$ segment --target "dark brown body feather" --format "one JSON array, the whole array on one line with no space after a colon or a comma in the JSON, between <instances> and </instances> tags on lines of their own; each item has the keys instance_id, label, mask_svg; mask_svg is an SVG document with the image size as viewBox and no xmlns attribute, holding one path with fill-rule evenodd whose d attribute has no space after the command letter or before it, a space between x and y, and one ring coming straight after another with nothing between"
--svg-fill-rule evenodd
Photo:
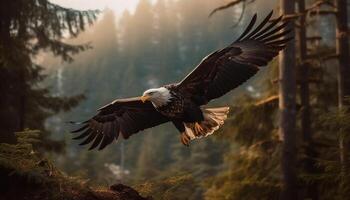
<instances>
[{"instance_id":1,"label":"dark brown body feather","mask_svg":"<svg viewBox=\"0 0 350 200\"><path fill-rule=\"evenodd\" d=\"M171 91L172 100L165 106L155 109L150 102L142 103L140 98L124 99L117 100L100 109L98 114L86 122L83 127L73 132L84 132L74 139L85 139L81 145L92 143L90 149L97 148L102 149L109 144L121 134L125 139L142 130L153 127L166 122L172 121L176 127L182 133L184 129L183 122L199 122L204 119L200 107L206 104L213 99L218 98L242 84L258 72L259 68L268 64L285 46L290 39L284 37L290 32L289 30L281 31L286 26L286 22L280 24L282 17L270 22L272 12L254 29L257 16L255 15L246 29L243 33L236 41L225 48L215 52L204 58L200 64L188 75L179 83L165 86Z\"/></svg>"}]
</instances>

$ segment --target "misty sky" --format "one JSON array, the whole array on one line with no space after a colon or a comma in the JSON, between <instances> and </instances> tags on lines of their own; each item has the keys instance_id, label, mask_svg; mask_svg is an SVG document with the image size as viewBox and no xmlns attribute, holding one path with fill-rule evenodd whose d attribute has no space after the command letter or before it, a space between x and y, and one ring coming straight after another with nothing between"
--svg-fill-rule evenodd
<instances>
[{"instance_id":1,"label":"misty sky","mask_svg":"<svg viewBox=\"0 0 350 200\"><path fill-rule=\"evenodd\" d=\"M112 9L118 15L122 14L122 12L126 9L127 9L132 12L134 11L137 4L138 4L139 0L50 0L50 2L58 4L62 6L71 8L84 10L89 9L98 9L102 10L106 8ZM150 1L154 2L157 0L152 0Z\"/></svg>"}]
</instances>

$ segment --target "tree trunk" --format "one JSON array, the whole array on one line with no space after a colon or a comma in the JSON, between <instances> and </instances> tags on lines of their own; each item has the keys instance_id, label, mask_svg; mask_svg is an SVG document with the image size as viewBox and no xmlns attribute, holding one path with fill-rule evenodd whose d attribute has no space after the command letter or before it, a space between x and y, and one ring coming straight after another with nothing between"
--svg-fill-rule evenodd
<instances>
[{"instance_id":1,"label":"tree trunk","mask_svg":"<svg viewBox=\"0 0 350 200\"><path fill-rule=\"evenodd\" d=\"M296 81L295 58L295 42L289 42L286 49L281 54L279 64L279 73L280 78L279 99L280 118L279 125L279 133L283 141L282 148L281 166L283 178L283 187L280 198L284 200L298 200L297 189L296 164L296 136L295 132L296 118ZM295 8L295 4L294 0L281 0L281 8L282 14L287 15L294 14ZM294 23L290 23L286 29L294 29ZM293 32L290 36L295 36L294 30Z\"/></svg>"},{"instance_id":2,"label":"tree trunk","mask_svg":"<svg viewBox=\"0 0 350 200\"><path fill-rule=\"evenodd\" d=\"M0 86L0 89L3 95L0 101L0 116L1 120L0 129L0 143L16 143L16 139L14 131L17 126L17 116L14 112L15 109L13 104L14 102L12 96L11 96L13 92L8 83ZM4 8L0 8L0 49L2 49L0 53L4 57L8 56L8 49L11 49L10 38L10 31L11 21L9 17L8 11ZM10 71L3 61L0 64L0 71L1 77L8 76Z\"/></svg>"},{"instance_id":3,"label":"tree trunk","mask_svg":"<svg viewBox=\"0 0 350 200\"><path fill-rule=\"evenodd\" d=\"M304 145L305 143L305 151L306 157L303 163L305 172L309 174L315 173L316 170L315 165L313 158L316 157L316 152L314 151L313 138L312 140L311 118L310 96L309 81L309 69L310 65L307 61L307 34L306 19L306 15L301 15L299 20L300 26L298 33L299 51L300 64L299 68L300 82L300 89L301 111L301 129ZM317 185L313 183L308 185L307 184L305 198L309 198L313 200L317 200L318 196ZM305 0L299 0L298 5L298 9L299 13L305 13Z\"/></svg>"},{"instance_id":4,"label":"tree trunk","mask_svg":"<svg viewBox=\"0 0 350 200\"><path fill-rule=\"evenodd\" d=\"M19 70L18 77L19 75L19 92L18 90L19 99L18 112L19 124L16 130L17 131L23 131L25 126L26 108L27 99L26 98L26 66L20 66L18 70ZM25 27L26 29L25 21L20 19L19 24L19 30L17 38L21 41L25 41L25 36L26 38L25 32L26 34ZM20 46L24 49L25 49L25 45L24 43ZM23 63L23 65L24 65L28 63ZM23 53L22 56L24 56Z\"/></svg>"},{"instance_id":5,"label":"tree trunk","mask_svg":"<svg viewBox=\"0 0 350 200\"><path fill-rule=\"evenodd\" d=\"M339 56L339 62L338 85L338 96L339 108L343 108L346 103L345 98L350 96L350 80L348 77L350 74L349 57L349 53L348 30L347 23L348 21L347 16L348 18L347 9L347 0L337 0L337 11L338 9L337 16L337 33L336 31L337 37L337 41L336 45L337 53Z\"/></svg>"},{"instance_id":6,"label":"tree trunk","mask_svg":"<svg viewBox=\"0 0 350 200\"><path fill-rule=\"evenodd\" d=\"M337 13L336 17L337 29L336 28L337 40L336 45L337 53L339 56L338 84L338 100L339 110L343 110L345 106L349 106L349 101L346 101L346 97L350 97L350 80L348 76L350 75L349 48L348 36L348 32L347 21L348 23L347 14L347 0L336 0ZM346 167L349 166L348 155L349 146L348 142L348 138L345 137L344 133L340 133L341 135L339 141L340 154L341 170L341 177L342 179L340 183L342 194L345 199L349 197L345 196L347 192L345 191L346 185L348 181L345 180L345 176L348 172Z\"/></svg>"},{"instance_id":7,"label":"tree trunk","mask_svg":"<svg viewBox=\"0 0 350 200\"><path fill-rule=\"evenodd\" d=\"M23 131L25 126L25 116L26 94L26 84L24 68L22 68L21 70L20 68L19 79L20 88L19 95L19 106L18 110L19 122L18 129L15 131Z\"/></svg>"}]
</instances>

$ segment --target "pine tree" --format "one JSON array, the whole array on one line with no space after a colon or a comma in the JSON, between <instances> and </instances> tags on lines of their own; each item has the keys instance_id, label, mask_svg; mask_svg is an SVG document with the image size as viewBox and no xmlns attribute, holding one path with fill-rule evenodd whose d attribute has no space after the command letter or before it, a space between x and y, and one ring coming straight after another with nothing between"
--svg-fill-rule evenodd
<instances>
[{"instance_id":1,"label":"pine tree","mask_svg":"<svg viewBox=\"0 0 350 200\"><path fill-rule=\"evenodd\" d=\"M81 96L71 97L57 97L51 95L49 89L42 86L41 83L45 77L43 74L43 67L37 64L35 61L42 51L47 51L67 62L72 61L72 55L80 52L90 47L86 44L80 45L71 45L62 41L68 35L74 37L84 30L87 23L92 24L96 17L97 11L80 11L69 9L53 4L46 0L42 0L38 1L34 0L15 0L13 1L1 1L0 6L0 67L2 84L0 90L4 95L0 101L0 118L3 122L0 127L1 135L0 142L14 142L14 137L13 132L22 130L27 127L35 129L44 129L44 121L51 115L60 111L66 111L77 104L82 98Z\"/></svg>"},{"instance_id":2,"label":"pine tree","mask_svg":"<svg viewBox=\"0 0 350 200\"><path fill-rule=\"evenodd\" d=\"M350 105L347 100L350 96L350 80L348 76L350 73L350 63L349 58L350 54L349 43L348 13L348 0L336 0L336 6L337 10L336 17L336 25L337 23L336 31L336 35L337 39L336 44L336 50L339 57L338 83L338 105L340 110L345 109L345 107ZM346 176L349 172L348 168L350 167L349 151L350 149L350 137L345 133L341 133L339 140L339 145L341 165L341 191L343 198L347 198L349 193L349 189L347 192L347 186L350 182L346 178ZM342 130L339 131L342 132Z\"/></svg>"}]
</instances>

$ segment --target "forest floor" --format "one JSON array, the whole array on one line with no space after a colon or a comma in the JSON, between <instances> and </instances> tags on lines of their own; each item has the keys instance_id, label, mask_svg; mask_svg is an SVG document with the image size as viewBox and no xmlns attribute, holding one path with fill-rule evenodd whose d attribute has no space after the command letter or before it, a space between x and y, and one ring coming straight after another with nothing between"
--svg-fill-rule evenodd
<instances>
[{"instance_id":1,"label":"forest floor","mask_svg":"<svg viewBox=\"0 0 350 200\"><path fill-rule=\"evenodd\" d=\"M150 200L150 197L146 198L141 197L138 192L130 187L120 184L113 185L108 188L98 188L92 187L87 184L87 181L76 177L71 177L60 171L48 160L33 149L33 143L38 142L29 135L28 132L19 136L17 144L0 144L0 200L85 200ZM36 135L36 132L32 132L32 135Z\"/></svg>"}]
</instances>

